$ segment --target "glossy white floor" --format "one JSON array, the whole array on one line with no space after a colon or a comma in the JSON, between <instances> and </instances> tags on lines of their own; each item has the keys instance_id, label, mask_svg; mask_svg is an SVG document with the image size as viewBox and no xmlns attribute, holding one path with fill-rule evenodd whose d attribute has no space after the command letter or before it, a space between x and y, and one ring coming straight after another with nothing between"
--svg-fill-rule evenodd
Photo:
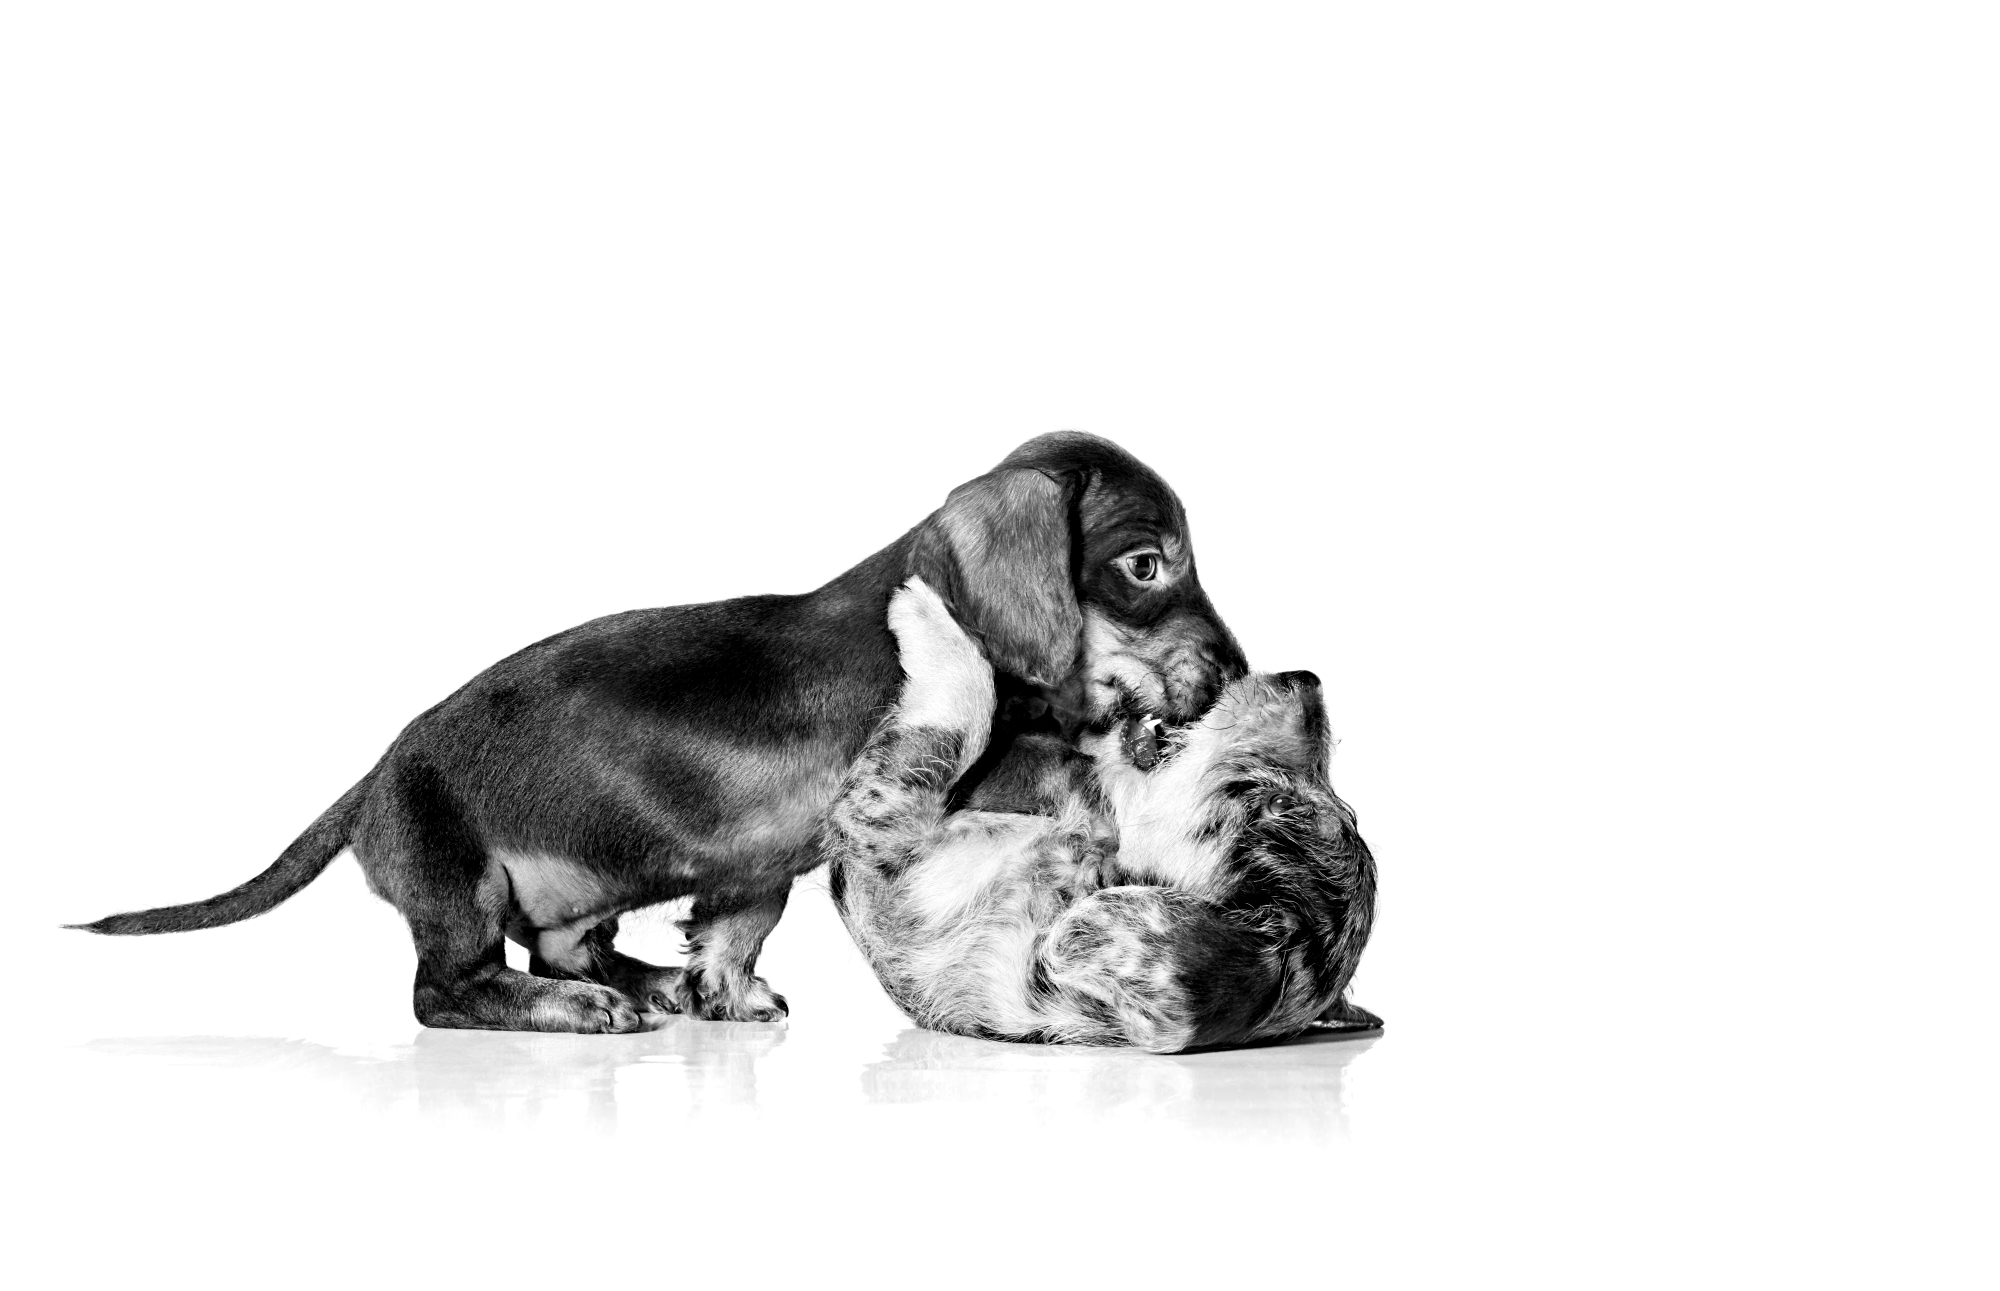
<instances>
[{"instance_id":1,"label":"glossy white floor","mask_svg":"<svg viewBox=\"0 0 2000 1291\"><path fill-rule=\"evenodd\" d=\"M1427 906L1419 859L1389 852L1387 919L1358 997L1388 1014L1385 1036L1172 1057L978 1042L913 1029L877 992L816 884L803 886L767 957L795 1010L789 1025L676 1023L650 1035L582 1037L424 1031L408 1021L402 929L346 863L273 918L208 935L129 943L33 934L17 950L53 1014L15 1051L14 1070L44 1087L23 1102L12 1161L34 1248L70 1267L234 1285L465 1275L675 1277L713 1270L936 1283L1043 1281L1078 1270L1206 1279L1265 1270L1384 1284L1955 1284L1971 1275L1963 1242L1987 1216L1973 1172L1951 1149L1987 1071L1953 1068L1917 1018L1851 982L1847 1005L1816 997L1805 976L1748 977L1761 952L1719 936L1685 883L1613 885L1609 926L1589 935L1536 920L1537 899L1496 880ZM649 953L671 952L671 931L654 925L627 939Z\"/></svg>"},{"instance_id":2,"label":"glossy white floor","mask_svg":"<svg viewBox=\"0 0 2000 1291\"><path fill-rule=\"evenodd\" d=\"M1 1265L14 1286L1221 1282L1469 1286L1992 1286L1996 672L1993 302L2000 299L1994 18L1975 5L1790 4L461 6L357 0L340 6L10 5L0 17L0 427L6 434L0 777L9 868ZM266 919L184 938L94 940L57 924L224 891L257 871L369 766L407 720L522 644L614 610L814 587L896 537L1027 436L1068 426L1111 436L1161 472L1187 503L1204 585L1259 667L1318 671L1341 744L1333 770L1381 864L1381 915L1355 994L1389 1022L1383 1037L1172 1057L983 1044L918 1032L885 1003L809 879L763 965L794 1007L788 1026L688 1025L617 1038L424 1033L409 1018L409 939L348 860ZM633 928L638 953L672 958L670 926Z\"/></svg>"}]
</instances>

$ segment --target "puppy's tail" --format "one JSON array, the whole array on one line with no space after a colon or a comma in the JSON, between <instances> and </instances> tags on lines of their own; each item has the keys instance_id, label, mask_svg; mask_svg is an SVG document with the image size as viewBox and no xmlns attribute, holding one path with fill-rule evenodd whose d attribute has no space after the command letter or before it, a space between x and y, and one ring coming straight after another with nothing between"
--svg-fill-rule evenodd
<instances>
[{"instance_id":1,"label":"puppy's tail","mask_svg":"<svg viewBox=\"0 0 2000 1291\"><path fill-rule=\"evenodd\" d=\"M352 787L299 836L269 868L240 886L222 894L193 903L111 915L94 922L68 926L105 935L142 935L212 928L238 922L269 911L307 886L346 848L373 774Z\"/></svg>"}]
</instances>

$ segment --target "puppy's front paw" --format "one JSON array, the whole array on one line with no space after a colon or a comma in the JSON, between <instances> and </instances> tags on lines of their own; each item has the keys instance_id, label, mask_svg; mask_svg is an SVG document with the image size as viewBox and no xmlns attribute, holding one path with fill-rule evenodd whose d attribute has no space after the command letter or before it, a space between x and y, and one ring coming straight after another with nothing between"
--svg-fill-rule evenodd
<instances>
[{"instance_id":1,"label":"puppy's front paw","mask_svg":"<svg viewBox=\"0 0 2000 1291\"><path fill-rule=\"evenodd\" d=\"M593 1034L632 1032L648 1028L638 1003L617 990L593 983L563 981L554 983L536 999L525 1018L526 1029Z\"/></svg>"},{"instance_id":2,"label":"puppy's front paw","mask_svg":"<svg viewBox=\"0 0 2000 1291\"><path fill-rule=\"evenodd\" d=\"M789 1013L788 1003L784 997L771 989L762 978L752 978L750 988L742 993L732 1002L730 1013L733 1020L758 1022L774 1022L786 1019Z\"/></svg>"},{"instance_id":3,"label":"puppy's front paw","mask_svg":"<svg viewBox=\"0 0 2000 1291\"><path fill-rule=\"evenodd\" d=\"M789 1012L786 1000L771 989L762 978L753 976L739 979L700 978L696 973L687 973L676 983L673 991L675 1010L688 1017L703 1020L774 1022L785 1018Z\"/></svg>"},{"instance_id":4,"label":"puppy's front paw","mask_svg":"<svg viewBox=\"0 0 2000 1291\"><path fill-rule=\"evenodd\" d=\"M906 672L913 674L985 664L980 648L961 627L936 591L920 577L914 575L890 598L888 624L898 641Z\"/></svg>"},{"instance_id":5,"label":"puppy's front paw","mask_svg":"<svg viewBox=\"0 0 2000 1291\"><path fill-rule=\"evenodd\" d=\"M992 670L978 644L960 626L934 590L918 577L913 577L891 598L888 623L897 640L905 678L898 719L904 726L964 730L989 719L996 700Z\"/></svg>"}]
</instances>

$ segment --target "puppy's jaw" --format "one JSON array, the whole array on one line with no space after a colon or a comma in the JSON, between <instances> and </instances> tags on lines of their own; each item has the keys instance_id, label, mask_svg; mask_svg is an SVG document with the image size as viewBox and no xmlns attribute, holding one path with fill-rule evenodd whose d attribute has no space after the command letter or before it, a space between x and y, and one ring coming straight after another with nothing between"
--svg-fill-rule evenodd
<instances>
[{"instance_id":1,"label":"puppy's jaw","mask_svg":"<svg viewBox=\"0 0 2000 1291\"><path fill-rule=\"evenodd\" d=\"M1086 606L1076 701L1085 720L1101 721L1124 707L1159 716L1169 725L1190 722L1216 700L1223 685L1220 664L1181 626L1182 618L1172 615L1143 633L1124 628L1097 609Z\"/></svg>"},{"instance_id":2,"label":"puppy's jaw","mask_svg":"<svg viewBox=\"0 0 2000 1291\"><path fill-rule=\"evenodd\" d=\"M1095 763L1100 787L1109 803L1119 831L1120 867L1162 883L1202 891L1227 857L1232 829L1215 829L1219 804L1211 790L1213 773L1227 749L1226 727L1213 726L1205 718L1174 734L1164 757L1148 771L1134 764L1121 724L1086 735L1080 745Z\"/></svg>"},{"instance_id":3,"label":"puppy's jaw","mask_svg":"<svg viewBox=\"0 0 2000 1291\"><path fill-rule=\"evenodd\" d=\"M1085 609L1081 704L1085 720L1099 723L1127 710L1158 715L1169 706L1165 681L1133 647L1134 638L1095 609Z\"/></svg>"}]
</instances>

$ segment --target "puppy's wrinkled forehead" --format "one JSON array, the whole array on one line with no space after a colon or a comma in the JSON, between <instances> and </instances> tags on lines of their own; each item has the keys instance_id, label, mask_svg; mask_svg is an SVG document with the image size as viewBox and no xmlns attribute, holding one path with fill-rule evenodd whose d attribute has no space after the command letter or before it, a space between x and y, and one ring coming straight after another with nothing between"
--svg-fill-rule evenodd
<instances>
[{"instance_id":1,"label":"puppy's wrinkled forehead","mask_svg":"<svg viewBox=\"0 0 2000 1291\"><path fill-rule=\"evenodd\" d=\"M1136 472L1095 473L1079 501L1079 520L1086 564L1102 563L1132 548L1157 544L1170 563L1177 564L1187 555L1187 516L1177 496L1156 476L1142 467Z\"/></svg>"},{"instance_id":2,"label":"puppy's wrinkled forehead","mask_svg":"<svg viewBox=\"0 0 2000 1291\"><path fill-rule=\"evenodd\" d=\"M1026 442L1000 464L1004 467L1024 467L1074 477L1084 486L1078 496L1077 519L1084 550L1078 553L1086 563L1100 563L1136 546L1172 539L1179 550L1167 553L1171 559L1183 555L1187 541L1186 515L1178 496L1156 472L1112 442L1078 432L1057 432Z\"/></svg>"}]
</instances>

